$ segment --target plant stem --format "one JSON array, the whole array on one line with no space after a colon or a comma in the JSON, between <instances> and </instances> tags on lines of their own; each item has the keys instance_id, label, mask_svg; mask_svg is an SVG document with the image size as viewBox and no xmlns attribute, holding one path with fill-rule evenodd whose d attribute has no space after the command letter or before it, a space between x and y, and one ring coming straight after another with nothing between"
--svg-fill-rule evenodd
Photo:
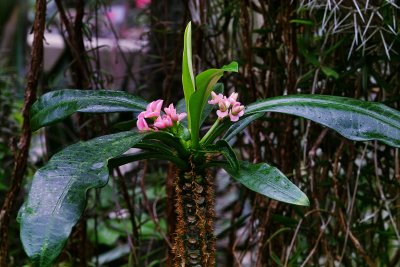
<instances>
[{"instance_id":1,"label":"plant stem","mask_svg":"<svg viewBox=\"0 0 400 267\"><path fill-rule=\"evenodd\" d=\"M176 228L173 235L172 260L174 267L187 266L198 266L204 267L215 266L215 247L214 226L214 221L215 213L214 208L215 204L214 199L213 177L202 171L198 170L193 162L190 162L192 167L185 171L179 170L176 174L174 183L175 195Z\"/></svg>"},{"instance_id":2,"label":"plant stem","mask_svg":"<svg viewBox=\"0 0 400 267\"><path fill-rule=\"evenodd\" d=\"M200 145L206 144L210 142L211 141L213 140L208 140L212 135L213 137L213 132L217 129L220 123L220 119L218 118L200 141Z\"/></svg>"}]
</instances>

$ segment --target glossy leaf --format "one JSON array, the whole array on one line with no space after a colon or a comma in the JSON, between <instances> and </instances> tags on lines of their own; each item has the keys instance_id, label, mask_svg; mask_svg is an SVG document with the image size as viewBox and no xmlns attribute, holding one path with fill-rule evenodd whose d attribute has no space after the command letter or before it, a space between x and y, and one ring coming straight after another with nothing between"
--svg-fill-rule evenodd
<instances>
[{"instance_id":1,"label":"glossy leaf","mask_svg":"<svg viewBox=\"0 0 400 267\"><path fill-rule=\"evenodd\" d=\"M126 112L142 111L146 109L147 103L140 98L122 91L106 90L86 90L64 89L62 90L52 91L41 96L34 104L31 109L31 127L33 131L37 130L42 127L53 124L71 115L76 112L95 113Z\"/></svg>"},{"instance_id":2,"label":"glossy leaf","mask_svg":"<svg viewBox=\"0 0 400 267\"><path fill-rule=\"evenodd\" d=\"M191 22L189 22L186 27L184 34L184 46L182 64L182 82L186 107L189 107L189 101L191 96L195 91L195 83L192 64L192 54L191 31ZM188 111L187 114L190 123L191 117Z\"/></svg>"},{"instance_id":3,"label":"glossy leaf","mask_svg":"<svg viewBox=\"0 0 400 267\"><path fill-rule=\"evenodd\" d=\"M309 201L306 195L296 186L281 172L276 168L265 163L253 164L246 162L240 162L240 168L236 171L226 164L222 166L233 178L251 190L273 199L292 204L308 206L309 205Z\"/></svg>"},{"instance_id":4,"label":"glossy leaf","mask_svg":"<svg viewBox=\"0 0 400 267\"><path fill-rule=\"evenodd\" d=\"M35 264L42 267L51 265L61 251L73 227L79 219L85 207L87 190L104 186L108 180L109 173L107 165L108 160L114 157L119 156L144 138L146 134L137 133L131 131L99 137L89 141L75 144L54 155L49 162L35 173L28 198L20 210L19 214L21 238L25 251Z\"/></svg>"},{"instance_id":5,"label":"glossy leaf","mask_svg":"<svg viewBox=\"0 0 400 267\"><path fill-rule=\"evenodd\" d=\"M245 115L247 116L258 113L271 112L277 112L299 116L314 121L332 129L349 139L357 141L378 140L395 147L400 147L400 112L396 110L379 103L362 101L350 98L322 95L293 95L289 96L283 96L266 99L252 104L247 107Z\"/></svg>"},{"instance_id":6,"label":"glossy leaf","mask_svg":"<svg viewBox=\"0 0 400 267\"><path fill-rule=\"evenodd\" d=\"M233 149L225 140L218 140L214 145L210 145L205 149L211 153L221 153L225 158L229 164L231 168L236 172L239 168L239 162Z\"/></svg>"},{"instance_id":7,"label":"glossy leaf","mask_svg":"<svg viewBox=\"0 0 400 267\"><path fill-rule=\"evenodd\" d=\"M189 112L191 117L191 121L189 121L189 126L191 130L192 140L193 145L197 146L199 139L199 132L201 120L201 115L203 111L205 105L214 86L222 76L225 71L238 72L238 66L237 62L233 62L228 65L226 65L219 69L210 69L203 72L196 76L196 90L191 97L189 103Z\"/></svg>"},{"instance_id":8,"label":"glossy leaf","mask_svg":"<svg viewBox=\"0 0 400 267\"><path fill-rule=\"evenodd\" d=\"M264 115L261 113L256 113L249 116L245 117L237 122L232 124L226 132L222 139L223 139L229 142L235 135L243 131L250 123Z\"/></svg>"}]
</instances>

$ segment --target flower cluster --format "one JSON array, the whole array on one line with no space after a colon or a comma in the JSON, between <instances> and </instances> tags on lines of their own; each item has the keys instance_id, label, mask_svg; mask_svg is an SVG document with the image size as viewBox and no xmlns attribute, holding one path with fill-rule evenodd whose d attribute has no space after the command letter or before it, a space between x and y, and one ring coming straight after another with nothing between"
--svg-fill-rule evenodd
<instances>
[{"instance_id":1,"label":"flower cluster","mask_svg":"<svg viewBox=\"0 0 400 267\"><path fill-rule=\"evenodd\" d=\"M140 131L150 131L152 130L156 131L160 129L165 129L174 126L175 123L185 118L187 114L183 113L178 114L173 104L170 104L169 107L164 108L165 114L161 114L161 110L163 102L163 100L157 100L152 102L147 105L146 110L140 113L137 118L137 126ZM152 122L152 125L149 125L149 122Z\"/></svg>"},{"instance_id":2,"label":"flower cluster","mask_svg":"<svg viewBox=\"0 0 400 267\"><path fill-rule=\"evenodd\" d=\"M219 108L219 110L217 110L217 114L219 118L219 119L223 119L225 117L229 115L231 122L235 122L239 120L239 117L243 116L244 112L244 107L241 103L237 101L238 93L233 92L229 97L223 96L222 94L218 94L218 96L215 92L211 92L212 99L207 102L210 104L218 104Z\"/></svg>"}]
</instances>

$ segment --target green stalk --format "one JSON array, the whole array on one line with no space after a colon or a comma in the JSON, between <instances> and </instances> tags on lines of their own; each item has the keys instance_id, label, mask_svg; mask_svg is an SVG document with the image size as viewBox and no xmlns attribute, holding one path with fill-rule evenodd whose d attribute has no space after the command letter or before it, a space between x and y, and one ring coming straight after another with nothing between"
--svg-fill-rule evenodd
<instances>
[{"instance_id":1,"label":"green stalk","mask_svg":"<svg viewBox=\"0 0 400 267\"><path fill-rule=\"evenodd\" d=\"M217 119L212 126L207 132L204 136L200 141L200 146L205 145L203 144L208 144L210 140L208 140L209 138L213 136L213 134L216 130L218 127L220 123L220 119Z\"/></svg>"}]
</instances>

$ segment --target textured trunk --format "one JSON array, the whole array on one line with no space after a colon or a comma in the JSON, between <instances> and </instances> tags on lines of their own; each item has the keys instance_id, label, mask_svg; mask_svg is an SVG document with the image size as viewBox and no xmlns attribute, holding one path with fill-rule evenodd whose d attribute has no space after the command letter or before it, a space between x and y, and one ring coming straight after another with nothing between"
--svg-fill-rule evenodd
<instances>
[{"instance_id":1,"label":"textured trunk","mask_svg":"<svg viewBox=\"0 0 400 267\"><path fill-rule=\"evenodd\" d=\"M173 247L171 251L172 266L187 266L206 267L215 266L215 238L213 233L214 229L214 219L215 215L214 206L214 194L213 177L207 172L197 170L195 164L192 164L191 168L185 171L181 170L176 170L174 183L175 197L175 210L177 221L176 228L173 237Z\"/></svg>"}]
</instances>

